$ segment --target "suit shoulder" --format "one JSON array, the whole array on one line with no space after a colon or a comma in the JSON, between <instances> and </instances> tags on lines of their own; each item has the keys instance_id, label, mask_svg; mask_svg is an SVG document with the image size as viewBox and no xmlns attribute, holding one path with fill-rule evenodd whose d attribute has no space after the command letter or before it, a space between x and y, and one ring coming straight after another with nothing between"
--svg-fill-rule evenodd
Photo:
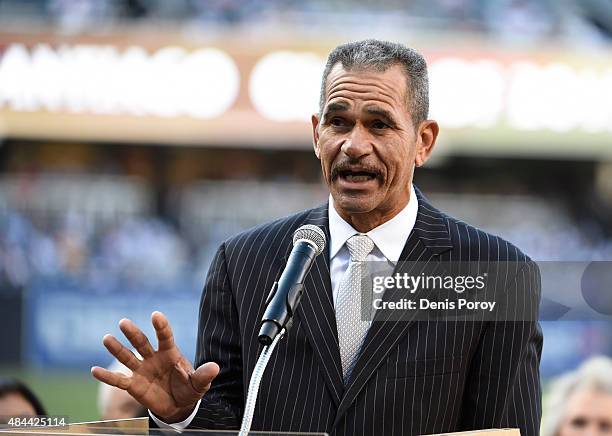
<instances>
[{"instance_id":1,"label":"suit shoulder","mask_svg":"<svg viewBox=\"0 0 612 436\"><path fill-rule=\"evenodd\" d=\"M532 261L529 257L514 244L496 235L487 232L463 221L443 213L441 213L449 232L453 246L453 251L459 250L462 260L471 261L498 261L521 262Z\"/></svg>"},{"instance_id":2,"label":"suit shoulder","mask_svg":"<svg viewBox=\"0 0 612 436\"><path fill-rule=\"evenodd\" d=\"M285 217L280 218L249 228L225 240L223 243L228 260L237 256L241 257L245 255L262 253L271 254L275 256L280 256L282 250L287 250L290 246L293 233L306 219L314 213L323 213L323 207L304 210Z\"/></svg>"}]
</instances>

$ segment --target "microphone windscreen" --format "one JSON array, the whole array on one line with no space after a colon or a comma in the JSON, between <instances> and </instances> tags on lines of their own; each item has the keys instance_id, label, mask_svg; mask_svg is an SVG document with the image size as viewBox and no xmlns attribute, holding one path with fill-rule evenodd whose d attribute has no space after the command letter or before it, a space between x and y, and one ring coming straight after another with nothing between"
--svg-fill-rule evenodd
<instances>
[{"instance_id":1,"label":"microphone windscreen","mask_svg":"<svg viewBox=\"0 0 612 436\"><path fill-rule=\"evenodd\" d=\"M300 240L305 240L315 245L317 250L317 256L325 249L326 243L326 238L324 233L319 227L314 225L309 224L302 226L295 231L293 237L293 244Z\"/></svg>"}]
</instances>

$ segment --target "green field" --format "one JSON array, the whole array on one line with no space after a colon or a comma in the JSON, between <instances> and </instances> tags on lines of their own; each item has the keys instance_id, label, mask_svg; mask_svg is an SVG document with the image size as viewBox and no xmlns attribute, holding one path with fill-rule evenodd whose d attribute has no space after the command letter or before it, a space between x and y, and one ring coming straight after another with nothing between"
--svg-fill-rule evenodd
<instances>
[{"instance_id":1,"label":"green field","mask_svg":"<svg viewBox=\"0 0 612 436\"><path fill-rule=\"evenodd\" d=\"M98 383L88 372L68 371L55 371L49 370L41 371L0 367L0 376L15 377L27 383L42 401L50 415L64 415L69 417L70 422L78 422L98 420L99 416L97 409L97 393Z\"/></svg>"},{"instance_id":2,"label":"green field","mask_svg":"<svg viewBox=\"0 0 612 436\"><path fill-rule=\"evenodd\" d=\"M14 377L26 383L40 399L49 414L54 415L64 415L69 417L70 422L78 422L96 420L100 418L97 409L97 391L98 383L93 379L88 371L64 371L40 370L0 367L0 375L4 377Z\"/></svg>"}]
</instances>

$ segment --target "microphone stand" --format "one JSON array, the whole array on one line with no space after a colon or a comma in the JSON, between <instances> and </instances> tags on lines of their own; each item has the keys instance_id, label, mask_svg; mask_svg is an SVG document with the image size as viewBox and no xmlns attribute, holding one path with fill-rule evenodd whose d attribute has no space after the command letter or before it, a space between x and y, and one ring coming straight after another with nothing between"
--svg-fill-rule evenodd
<instances>
[{"instance_id":1,"label":"microphone stand","mask_svg":"<svg viewBox=\"0 0 612 436\"><path fill-rule=\"evenodd\" d=\"M256 403L262 377L269 360L278 342L286 333L286 329L282 327L282 329L269 345L264 346L256 364L250 381L245 408L241 425L238 435L241 436L247 436L250 431L251 426Z\"/></svg>"},{"instance_id":2,"label":"microphone stand","mask_svg":"<svg viewBox=\"0 0 612 436\"><path fill-rule=\"evenodd\" d=\"M238 436L247 436L250 430L262 376L270 358L278 342L292 326L294 313L302 297L304 289L303 281L315 257L322 252L325 246L325 235L321 229L313 225L305 225L296 230L293 237L293 247L285 268L278 282L275 282L264 304L266 308L260 326L258 341L264 346L256 364L251 378L241 425Z\"/></svg>"}]
</instances>

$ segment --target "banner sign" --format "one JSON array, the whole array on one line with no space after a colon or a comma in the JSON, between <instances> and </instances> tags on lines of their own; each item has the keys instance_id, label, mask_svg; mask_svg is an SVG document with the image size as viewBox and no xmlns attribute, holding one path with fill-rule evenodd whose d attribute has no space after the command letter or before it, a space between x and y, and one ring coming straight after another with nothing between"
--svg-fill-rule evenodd
<instances>
[{"instance_id":1,"label":"banner sign","mask_svg":"<svg viewBox=\"0 0 612 436\"><path fill-rule=\"evenodd\" d=\"M195 350L200 294L193 292L146 293L115 292L104 294L98 294L68 285L59 285L51 290L47 282L45 287L35 285L28 291L24 304L26 329L23 339L26 361L37 366L87 368L92 365L107 366L113 359L102 343L103 336L109 332L127 346L131 347L118 327L118 322L123 318L128 318L135 322L149 338L153 346L156 347L156 336L150 320L151 313L156 310L163 312L171 323L177 344L183 353L191 360L195 357Z\"/></svg>"}]
</instances>

